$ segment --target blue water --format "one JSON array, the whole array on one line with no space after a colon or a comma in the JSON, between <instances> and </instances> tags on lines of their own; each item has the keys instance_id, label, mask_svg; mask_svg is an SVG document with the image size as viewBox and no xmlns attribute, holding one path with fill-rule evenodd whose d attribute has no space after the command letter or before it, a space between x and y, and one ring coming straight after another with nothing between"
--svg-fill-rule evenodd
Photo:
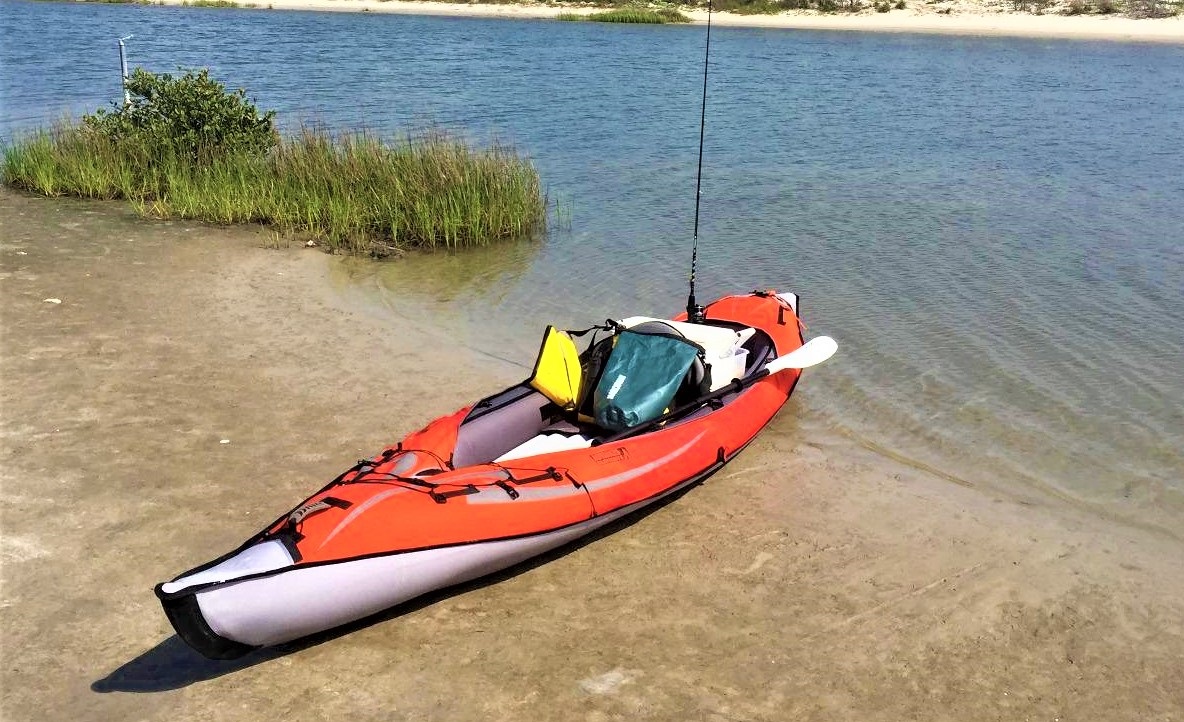
<instances>
[{"instance_id":1,"label":"blue water","mask_svg":"<svg viewBox=\"0 0 1184 722\"><path fill-rule=\"evenodd\" d=\"M806 376L797 411L825 427L971 483L1018 482L1138 514L1155 510L1184 488L1184 50L1164 45L715 28L713 41L700 248L700 298L769 286L801 292L810 329L839 339L840 356ZM130 62L158 72L203 65L232 87L244 86L289 129L305 122L389 132L436 122L480 142L507 141L534 160L562 216L545 239L463 256L424 258L354 268L359 282L377 281L391 292L431 296L461 314L474 345L505 356L529 356L544 323L585 324L610 315L674 313L682 305L692 223L703 28L319 13L0 2L0 137L101 106L120 97L116 37L131 34Z\"/></svg>"}]
</instances>

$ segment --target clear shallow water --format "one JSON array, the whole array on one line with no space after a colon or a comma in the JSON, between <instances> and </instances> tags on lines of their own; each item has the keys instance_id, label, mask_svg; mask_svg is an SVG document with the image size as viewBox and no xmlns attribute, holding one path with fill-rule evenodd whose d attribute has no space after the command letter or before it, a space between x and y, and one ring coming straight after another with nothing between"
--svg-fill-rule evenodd
<instances>
[{"instance_id":1,"label":"clear shallow water","mask_svg":"<svg viewBox=\"0 0 1184 722\"><path fill-rule=\"evenodd\" d=\"M767 286L800 291L811 330L838 338L840 357L808 375L800 396L803 411L844 433L972 482L1006 479L1051 488L1138 514L1184 482L1184 48L1160 45L717 29L713 42L700 249L700 299ZM434 121L479 139L501 138L533 157L565 218L544 242L513 245L468 256L421 258L355 268L359 282L426 295L458 310L485 351L528 357L545 322L584 325L608 315L676 313L684 299L692 213L703 29L346 14L23 3L0 1L0 136L101 106L119 96L116 37L131 33L130 62L158 71L205 65L231 86L246 86L263 107L276 108L287 128L304 121L391 131Z\"/></svg>"}]
</instances>

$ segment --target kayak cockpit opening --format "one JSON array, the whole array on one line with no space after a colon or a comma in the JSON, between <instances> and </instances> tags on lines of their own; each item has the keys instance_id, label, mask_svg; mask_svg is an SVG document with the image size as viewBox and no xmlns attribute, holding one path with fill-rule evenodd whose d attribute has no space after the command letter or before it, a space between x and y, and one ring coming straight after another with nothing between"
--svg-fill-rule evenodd
<instances>
[{"instance_id":1,"label":"kayak cockpit opening","mask_svg":"<svg viewBox=\"0 0 1184 722\"><path fill-rule=\"evenodd\" d=\"M694 402L761 368L775 354L773 340L764 332L742 324L714 321L708 324L692 324L635 316L605 329L613 331L609 336L593 337L581 353L568 334L548 326L531 379L476 403L459 427L451 467L456 468L584 448L650 422L675 409L690 407L664 424L675 424L699 410ZM727 403L734 394L713 402L713 409Z\"/></svg>"}]
</instances>

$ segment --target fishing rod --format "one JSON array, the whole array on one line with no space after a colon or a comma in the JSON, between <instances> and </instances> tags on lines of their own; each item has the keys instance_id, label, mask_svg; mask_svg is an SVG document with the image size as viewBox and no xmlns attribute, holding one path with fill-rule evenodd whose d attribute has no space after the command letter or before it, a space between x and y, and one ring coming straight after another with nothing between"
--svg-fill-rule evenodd
<instances>
[{"instance_id":1,"label":"fishing rod","mask_svg":"<svg viewBox=\"0 0 1184 722\"><path fill-rule=\"evenodd\" d=\"M695 281L697 262L697 245L699 230L701 183L705 127L705 119L708 71L708 64L710 48L712 0L708 0L708 10L702 96L700 132L696 181L695 210L691 267L689 281L689 292L686 311L689 321L693 323L702 323L705 319L705 308L697 303L695 297Z\"/></svg>"}]
</instances>

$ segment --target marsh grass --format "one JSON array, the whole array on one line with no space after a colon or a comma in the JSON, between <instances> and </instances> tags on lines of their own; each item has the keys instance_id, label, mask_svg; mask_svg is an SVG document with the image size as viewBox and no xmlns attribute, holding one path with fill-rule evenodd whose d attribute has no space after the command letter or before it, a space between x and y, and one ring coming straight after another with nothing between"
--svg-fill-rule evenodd
<instances>
[{"instance_id":1,"label":"marsh grass","mask_svg":"<svg viewBox=\"0 0 1184 722\"><path fill-rule=\"evenodd\" d=\"M198 163L169 144L126 138L116 141L77 125L63 124L27 137L4 149L3 174L6 185L44 195L129 200L142 215L168 219L191 219L220 224L260 223L300 238L314 240L334 251L383 256L413 248L452 249L481 245L540 232L546 221L546 201L534 166L504 146L478 150L437 130L387 143L366 133L335 135L310 129L281 141L267 153L232 152Z\"/></svg>"},{"instance_id":2,"label":"marsh grass","mask_svg":"<svg viewBox=\"0 0 1184 722\"><path fill-rule=\"evenodd\" d=\"M795 10L814 10L822 13L857 12L863 8L861 0L719 0L713 4L717 10L743 15L772 14ZM881 7L901 9L905 7L903 0L896 0L895 4L890 6L883 2L876 2L876 9L885 12Z\"/></svg>"},{"instance_id":3,"label":"marsh grass","mask_svg":"<svg viewBox=\"0 0 1184 722\"><path fill-rule=\"evenodd\" d=\"M650 24L683 23L690 22L690 18L673 9L665 8L655 10L642 8L633 8L625 7L603 12L588 14L564 13L558 14L557 19L565 21L584 21L635 24Z\"/></svg>"}]
</instances>

